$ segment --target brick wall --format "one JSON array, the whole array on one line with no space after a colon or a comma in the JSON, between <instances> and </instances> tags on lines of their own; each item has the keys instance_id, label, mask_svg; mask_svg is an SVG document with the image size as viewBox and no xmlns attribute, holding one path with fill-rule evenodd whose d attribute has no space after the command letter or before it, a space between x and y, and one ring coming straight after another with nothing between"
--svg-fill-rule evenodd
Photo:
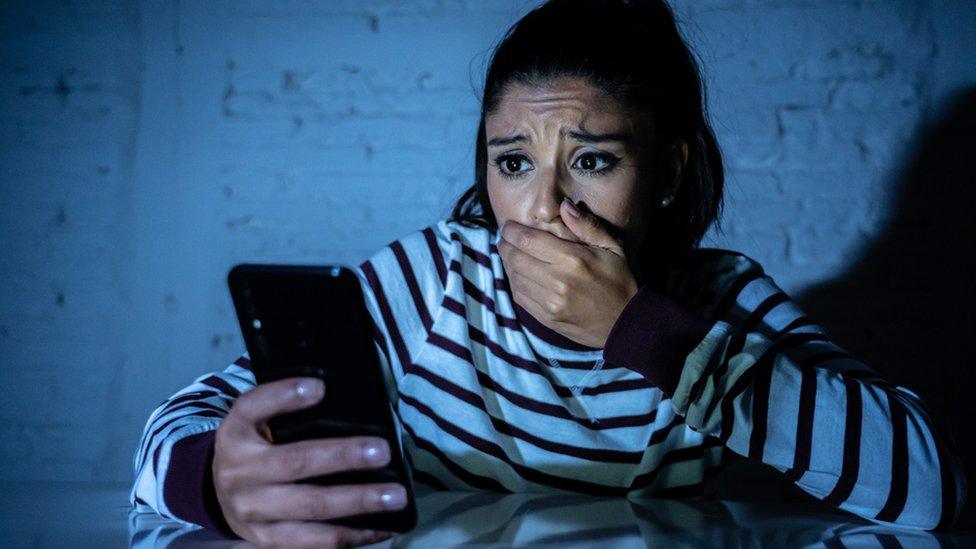
<instances>
[{"instance_id":1,"label":"brick wall","mask_svg":"<svg viewBox=\"0 0 976 549\"><path fill-rule=\"evenodd\" d=\"M149 412L163 399L201 373L225 367L242 349L224 280L228 268L240 261L358 262L390 240L447 216L454 199L471 181L478 90L490 47L535 2L455 0L252 1L244 2L5 2L0 9L2 36L0 150L0 198L3 202L0 307L0 438L20 442L3 446L0 473L4 479L129 480L132 453ZM684 30L703 60L715 126L729 170L725 234L712 233L704 245L735 248L761 261L787 292L797 294L848 269L892 221L893 196L924 126L935 119L952 91L976 81L970 60L976 55L968 33L976 24L976 6L964 0L921 3L909 1L685 0L674 3Z\"/></svg>"}]
</instances>

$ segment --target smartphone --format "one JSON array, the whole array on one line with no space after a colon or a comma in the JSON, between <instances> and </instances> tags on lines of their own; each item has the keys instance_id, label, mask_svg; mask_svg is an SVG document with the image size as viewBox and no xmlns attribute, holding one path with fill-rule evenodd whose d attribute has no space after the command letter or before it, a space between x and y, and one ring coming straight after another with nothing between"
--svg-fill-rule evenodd
<instances>
[{"instance_id":1,"label":"smartphone","mask_svg":"<svg viewBox=\"0 0 976 549\"><path fill-rule=\"evenodd\" d=\"M385 438L391 450L391 460L385 467L307 478L297 482L327 485L399 482L406 488L409 503L402 510L371 513L327 521L351 527L403 532L412 529L417 519L413 486L391 403L387 374L383 372L372 335L371 321L358 279L352 269L339 265L319 266L240 264L233 267L228 274L228 284L256 382L263 383L296 376L308 376L322 379L326 385L325 397L314 406L274 417L268 423L273 442L279 444L309 439L367 435Z\"/></svg>"}]
</instances>

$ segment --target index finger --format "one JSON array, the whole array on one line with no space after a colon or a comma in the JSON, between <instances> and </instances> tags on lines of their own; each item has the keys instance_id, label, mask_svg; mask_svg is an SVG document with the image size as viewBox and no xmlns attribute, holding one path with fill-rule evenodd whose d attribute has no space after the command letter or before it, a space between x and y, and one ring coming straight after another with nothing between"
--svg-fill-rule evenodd
<instances>
[{"instance_id":1,"label":"index finger","mask_svg":"<svg viewBox=\"0 0 976 549\"><path fill-rule=\"evenodd\" d=\"M509 220L504 225L502 229L502 238L517 248L541 260L551 263L558 261L562 257L574 253L579 245L571 241L559 237L547 231L528 226Z\"/></svg>"},{"instance_id":2,"label":"index finger","mask_svg":"<svg viewBox=\"0 0 976 549\"><path fill-rule=\"evenodd\" d=\"M225 419L231 423L228 427L243 436L250 438L257 437L262 439L259 429L261 425L274 416L308 407L319 401L325 393L324 381L311 377L294 377L261 384L237 398Z\"/></svg>"}]
</instances>

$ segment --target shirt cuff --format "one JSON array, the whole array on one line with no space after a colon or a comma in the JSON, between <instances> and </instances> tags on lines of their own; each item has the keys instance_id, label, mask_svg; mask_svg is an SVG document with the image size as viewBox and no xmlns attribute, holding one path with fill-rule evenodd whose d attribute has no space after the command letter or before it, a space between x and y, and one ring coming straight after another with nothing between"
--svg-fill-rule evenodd
<instances>
[{"instance_id":1,"label":"shirt cuff","mask_svg":"<svg viewBox=\"0 0 976 549\"><path fill-rule=\"evenodd\" d=\"M212 468L215 440L215 430L209 430L182 438L173 445L170 456L169 464L164 484L164 500L170 513L181 520L203 526L230 538L241 539L230 527L224 517L218 501L212 476Z\"/></svg>"},{"instance_id":2,"label":"shirt cuff","mask_svg":"<svg viewBox=\"0 0 976 549\"><path fill-rule=\"evenodd\" d=\"M684 306L668 296L655 292L646 285L641 287L627 304L614 324L604 346L604 361L615 366L625 367L642 375L670 398L677 387L687 357L709 332L710 323L687 310Z\"/></svg>"}]
</instances>

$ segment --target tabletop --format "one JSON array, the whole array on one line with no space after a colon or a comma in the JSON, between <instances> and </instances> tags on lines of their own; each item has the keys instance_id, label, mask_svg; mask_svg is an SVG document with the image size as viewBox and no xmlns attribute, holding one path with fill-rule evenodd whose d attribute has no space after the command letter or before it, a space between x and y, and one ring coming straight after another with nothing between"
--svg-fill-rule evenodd
<instances>
[{"instance_id":1,"label":"tabletop","mask_svg":"<svg viewBox=\"0 0 976 549\"><path fill-rule=\"evenodd\" d=\"M660 546L675 547L724 546L742 547L976 547L976 531L972 513L966 512L951 533L934 533L877 525L820 505L795 503L604 498L572 494L503 494L487 492L418 492L418 525L414 529L372 547L440 547L456 545L500 546L547 545L612 548ZM225 539L215 532L164 518L154 513L133 513L127 502L129 485L109 484L32 482L4 482L0 510L0 547L166 547L170 546L249 547L247 542Z\"/></svg>"}]
</instances>

